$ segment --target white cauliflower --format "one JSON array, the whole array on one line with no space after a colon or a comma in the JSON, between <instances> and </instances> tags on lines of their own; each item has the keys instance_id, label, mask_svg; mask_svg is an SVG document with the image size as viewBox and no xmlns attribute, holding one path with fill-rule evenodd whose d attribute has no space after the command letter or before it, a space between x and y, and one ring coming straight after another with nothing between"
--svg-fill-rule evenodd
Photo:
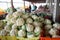
<instances>
[{"instance_id":1,"label":"white cauliflower","mask_svg":"<svg viewBox=\"0 0 60 40\"><path fill-rule=\"evenodd\" d=\"M33 20L31 18L27 18L26 23L33 23Z\"/></svg>"},{"instance_id":2,"label":"white cauliflower","mask_svg":"<svg viewBox=\"0 0 60 40\"><path fill-rule=\"evenodd\" d=\"M45 24L51 24L52 23L49 19L45 19Z\"/></svg>"},{"instance_id":3,"label":"white cauliflower","mask_svg":"<svg viewBox=\"0 0 60 40\"><path fill-rule=\"evenodd\" d=\"M18 32L17 29L12 29L10 32L10 36L16 36Z\"/></svg>"},{"instance_id":4,"label":"white cauliflower","mask_svg":"<svg viewBox=\"0 0 60 40\"><path fill-rule=\"evenodd\" d=\"M49 34L52 35L56 35L57 30L55 29L50 29Z\"/></svg>"},{"instance_id":5,"label":"white cauliflower","mask_svg":"<svg viewBox=\"0 0 60 40\"><path fill-rule=\"evenodd\" d=\"M12 16L17 17L22 15L22 13L20 12L16 12L12 14L14 15Z\"/></svg>"},{"instance_id":6,"label":"white cauliflower","mask_svg":"<svg viewBox=\"0 0 60 40\"><path fill-rule=\"evenodd\" d=\"M18 32L18 36L21 37L25 37L26 35L25 31L23 30L19 30Z\"/></svg>"},{"instance_id":7,"label":"white cauliflower","mask_svg":"<svg viewBox=\"0 0 60 40\"><path fill-rule=\"evenodd\" d=\"M60 36L58 35L53 35L52 38L60 38Z\"/></svg>"},{"instance_id":8,"label":"white cauliflower","mask_svg":"<svg viewBox=\"0 0 60 40\"><path fill-rule=\"evenodd\" d=\"M39 36L41 31L41 28L38 26L36 26L34 32L36 36Z\"/></svg>"},{"instance_id":9,"label":"white cauliflower","mask_svg":"<svg viewBox=\"0 0 60 40\"><path fill-rule=\"evenodd\" d=\"M0 36L5 36L6 35L6 31L4 29L0 31Z\"/></svg>"},{"instance_id":10,"label":"white cauliflower","mask_svg":"<svg viewBox=\"0 0 60 40\"><path fill-rule=\"evenodd\" d=\"M4 30L7 30L5 31L10 32L11 29L10 26L6 25L4 28Z\"/></svg>"},{"instance_id":11,"label":"white cauliflower","mask_svg":"<svg viewBox=\"0 0 60 40\"><path fill-rule=\"evenodd\" d=\"M34 30L34 26L30 24L28 24L27 23L26 28L28 32L32 32Z\"/></svg>"},{"instance_id":12,"label":"white cauliflower","mask_svg":"<svg viewBox=\"0 0 60 40\"><path fill-rule=\"evenodd\" d=\"M52 27L52 25L45 25L46 30L47 29L51 29Z\"/></svg>"},{"instance_id":13,"label":"white cauliflower","mask_svg":"<svg viewBox=\"0 0 60 40\"><path fill-rule=\"evenodd\" d=\"M6 20L8 21L14 16L12 14L8 14L6 17Z\"/></svg>"},{"instance_id":14,"label":"white cauliflower","mask_svg":"<svg viewBox=\"0 0 60 40\"><path fill-rule=\"evenodd\" d=\"M26 19L30 16L27 14L25 14L21 16L25 19Z\"/></svg>"},{"instance_id":15,"label":"white cauliflower","mask_svg":"<svg viewBox=\"0 0 60 40\"><path fill-rule=\"evenodd\" d=\"M17 21L16 17L14 17L10 19L11 24L12 23L16 23L16 19Z\"/></svg>"},{"instance_id":16,"label":"white cauliflower","mask_svg":"<svg viewBox=\"0 0 60 40\"><path fill-rule=\"evenodd\" d=\"M18 18L16 22L17 26L21 26L24 25L25 22L23 18L19 18L19 20Z\"/></svg>"},{"instance_id":17,"label":"white cauliflower","mask_svg":"<svg viewBox=\"0 0 60 40\"><path fill-rule=\"evenodd\" d=\"M53 27L57 29L60 29L60 24L56 23L52 25L54 26Z\"/></svg>"},{"instance_id":18,"label":"white cauliflower","mask_svg":"<svg viewBox=\"0 0 60 40\"><path fill-rule=\"evenodd\" d=\"M12 29L17 29L17 25L15 23L13 26L12 24Z\"/></svg>"},{"instance_id":19,"label":"white cauliflower","mask_svg":"<svg viewBox=\"0 0 60 40\"><path fill-rule=\"evenodd\" d=\"M42 23L34 21L33 24L35 26L42 26Z\"/></svg>"},{"instance_id":20,"label":"white cauliflower","mask_svg":"<svg viewBox=\"0 0 60 40\"><path fill-rule=\"evenodd\" d=\"M32 15L32 17L34 20L38 18L36 15Z\"/></svg>"}]
</instances>

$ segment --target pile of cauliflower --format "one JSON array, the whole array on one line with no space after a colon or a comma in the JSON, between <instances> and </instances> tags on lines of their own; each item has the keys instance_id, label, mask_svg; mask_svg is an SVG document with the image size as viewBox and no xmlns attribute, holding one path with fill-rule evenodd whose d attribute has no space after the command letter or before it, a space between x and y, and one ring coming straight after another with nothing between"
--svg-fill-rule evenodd
<instances>
[{"instance_id":1,"label":"pile of cauliflower","mask_svg":"<svg viewBox=\"0 0 60 40\"><path fill-rule=\"evenodd\" d=\"M3 29L0 30L0 35L3 36L11 36L24 37L30 38L35 37L39 37L42 30L41 28L44 20L44 18L38 17L38 16L27 13L26 14L22 12L16 11L18 12L15 12L11 14L9 14L7 15L5 20L6 24ZM0 25L1 25L1 24L0 23Z\"/></svg>"},{"instance_id":2,"label":"pile of cauliflower","mask_svg":"<svg viewBox=\"0 0 60 40\"><path fill-rule=\"evenodd\" d=\"M45 19L39 16L30 14L28 13L25 14L25 13L18 11L11 14L8 14L6 17L6 18L4 22L0 21L0 36L13 36L20 37L24 37L28 38L37 37L41 36L42 28L45 28L46 31L45 34L49 33L47 34L52 35L52 37L58 36L57 33L57 29L60 29L60 25L59 24L53 24L52 26L52 22L48 19ZM3 25L4 23L4 27ZM58 25L58 28L57 26Z\"/></svg>"},{"instance_id":3,"label":"pile of cauliflower","mask_svg":"<svg viewBox=\"0 0 60 40\"><path fill-rule=\"evenodd\" d=\"M56 38L56 37L60 37L60 24L58 23L51 24L53 23L49 20L47 18L45 21L45 27L44 25L45 29L45 35L49 37Z\"/></svg>"}]
</instances>

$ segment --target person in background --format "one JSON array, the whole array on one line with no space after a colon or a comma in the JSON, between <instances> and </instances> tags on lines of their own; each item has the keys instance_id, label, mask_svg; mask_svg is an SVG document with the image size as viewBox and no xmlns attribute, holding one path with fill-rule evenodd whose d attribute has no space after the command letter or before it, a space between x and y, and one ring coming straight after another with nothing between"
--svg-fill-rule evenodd
<instances>
[{"instance_id":1,"label":"person in background","mask_svg":"<svg viewBox=\"0 0 60 40\"><path fill-rule=\"evenodd\" d=\"M31 11L35 11L37 8L36 4L35 6L33 2L32 4Z\"/></svg>"}]
</instances>

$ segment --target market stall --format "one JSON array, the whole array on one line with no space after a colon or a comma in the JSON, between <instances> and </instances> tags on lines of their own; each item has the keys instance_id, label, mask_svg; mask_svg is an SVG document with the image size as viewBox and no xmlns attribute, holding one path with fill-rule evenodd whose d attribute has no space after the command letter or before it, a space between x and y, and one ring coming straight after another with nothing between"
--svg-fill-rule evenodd
<instances>
[{"instance_id":1,"label":"market stall","mask_svg":"<svg viewBox=\"0 0 60 40\"><path fill-rule=\"evenodd\" d=\"M3 40L58 40L56 39L60 40L60 24L52 20L52 17L55 21L56 16L55 16L58 12L57 13L58 8L56 7L58 7L57 3L58 5L58 0L53 1L56 3L56 5L54 5L55 10L54 8L54 12L53 16L54 14L53 18L50 10L47 9L49 9L48 5L46 5L43 7L41 6L37 9L40 9L35 11L28 13L30 12L20 11L13 11L14 6L13 5L13 0L11 0L12 9L12 13L8 13L5 19L4 20L0 20L0 39ZM47 0L24 0L24 9L25 7L25 1L28 1L34 3L44 2ZM50 6L52 6L52 1L51 4Z\"/></svg>"}]
</instances>

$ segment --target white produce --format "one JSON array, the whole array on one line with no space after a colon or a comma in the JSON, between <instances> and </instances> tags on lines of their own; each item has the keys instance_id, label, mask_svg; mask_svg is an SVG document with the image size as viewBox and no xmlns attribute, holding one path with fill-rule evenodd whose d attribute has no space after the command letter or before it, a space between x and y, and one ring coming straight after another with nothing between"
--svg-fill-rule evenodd
<instances>
[{"instance_id":1,"label":"white produce","mask_svg":"<svg viewBox=\"0 0 60 40\"><path fill-rule=\"evenodd\" d=\"M19 30L18 32L18 36L21 37L25 37L26 35L25 31L23 30Z\"/></svg>"},{"instance_id":2,"label":"white produce","mask_svg":"<svg viewBox=\"0 0 60 40\"><path fill-rule=\"evenodd\" d=\"M12 14L14 15L12 16L17 17L22 15L22 13L20 12L16 12Z\"/></svg>"},{"instance_id":3,"label":"white produce","mask_svg":"<svg viewBox=\"0 0 60 40\"><path fill-rule=\"evenodd\" d=\"M25 14L21 16L25 19L26 19L30 16L27 14Z\"/></svg>"},{"instance_id":4,"label":"white produce","mask_svg":"<svg viewBox=\"0 0 60 40\"><path fill-rule=\"evenodd\" d=\"M57 29L60 29L60 24L56 23L52 25L54 26L53 27Z\"/></svg>"},{"instance_id":5,"label":"white produce","mask_svg":"<svg viewBox=\"0 0 60 40\"><path fill-rule=\"evenodd\" d=\"M51 29L52 27L52 25L46 25L45 28L47 29Z\"/></svg>"},{"instance_id":6,"label":"white produce","mask_svg":"<svg viewBox=\"0 0 60 40\"><path fill-rule=\"evenodd\" d=\"M16 23L16 19L17 21L16 17L14 17L10 19L11 23Z\"/></svg>"},{"instance_id":7,"label":"white produce","mask_svg":"<svg viewBox=\"0 0 60 40\"><path fill-rule=\"evenodd\" d=\"M14 16L12 14L8 14L6 17L6 20L8 21Z\"/></svg>"},{"instance_id":8,"label":"white produce","mask_svg":"<svg viewBox=\"0 0 60 40\"><path fill-rule=\"evenodd\" d=\"M12 29L17 29L17 25L15 23L13 26L12 24Z\"/></svg>"},{"instance_id":9,"label":"white produce","mask_svg":"<svg viewBox=\"0 0 60 40\"><path fill-rule=\"evenodd\" d=\"M10 26L6 25L4 28L4 30L7 30L5 31L10 32L11 29Z\"/></svg>"},{"instance_id":10,"label":"white produce","mask_svg":"<svg viewBox=\"0 0 60 40\"><path fill-rule=\"evenodd\" d=\"M17 26L21 26L24 25L25 22L23 18L18 18L16 22Z\"/></svg>"},{"instance_id":11,"label":"white produce","mask_svg":"<svg viewBox=\"0 0 60 40\"><path fill-rule=\"evenodd\" d=\"M27 18L26 23L33 23L33 20L31 18Z\"/></svg>"},{"instance_id":12,"label":"white produce","mask_svg":"<svg viewBox=\"0 0 60 40\"><path fill-rule=\"evenodd\" d=\"M32 17L34 20L38 18L38 16L34 15L32 15Z\"/></svg>"},{"instance_id":13,"label":"white produce","mask_svg":"<svg viewBox=\"0 0 60 40\"><path fill-rule=\"evenodd\" d=\"M3 29L3 30L0 31L0 36L5 36L7 32Z\"/></svg>"},{"instance_id":14,"label":"white produce","mask_svg":"<svg viewBox=\"0 0 60 40\"><path fill-rule=\"evenodd\" d=\"M34 30L34 26L30 24L28 24L27 23L26 28L28 32L32 32Z\"/></svg>"},{"instance_id":15,"label":"white produce","mask_svg":"<svg viewBox=\"0 0 60 40\"><path fill-rule=\"evenodd\" d=\"M40 35L41 29L39 26L36 26L34 32L36 36Z\"/></svg>"},{"instance_id":16,"label":"white produce","mask_svg":"<svg viewBox=\"0 0 60 40\"><path fill-rule=\"evenodd\" d=\"M49 34L52 35L56 35L57 30L52 28L51 30L50 28Z\"/></svg>"},{"instance_id":17,"label":"white produce","mask_svg":"<svg viewBox=\"0 0 60 40\"><path fill-rule=\"evenodd\" d=\"M58 35L53 35L52 38L60 38L60 36Z\"/></svg>"},{"instance_id":18,"label":"white produce","mask_svg":"<svg viewBox=\"0 0 60 40\"><path fill-rule=\"evenodd\" d=\"M10 36L16 36L18 32L18 30L16 29L12 29L10 32Z\"/></svg>"},{"instance_id":19,"label":"white produce","mask_svg":"<svg viewBox=\"0 0 60 40\"><path fill-rule=\"evenodd\" d=\"M34 21L33 24L35 26L42 26L42 23Z\"/></svg>"},{"instance_id":20,"label":"white produce","mask_svg":"<svg viewBox=\"0 0 60 40\"><path fill-rule=\"evenodd\" d=\"M45 19L45 24L51 24L52 23L49 19Z\"/></svg>"}]
</instances>

